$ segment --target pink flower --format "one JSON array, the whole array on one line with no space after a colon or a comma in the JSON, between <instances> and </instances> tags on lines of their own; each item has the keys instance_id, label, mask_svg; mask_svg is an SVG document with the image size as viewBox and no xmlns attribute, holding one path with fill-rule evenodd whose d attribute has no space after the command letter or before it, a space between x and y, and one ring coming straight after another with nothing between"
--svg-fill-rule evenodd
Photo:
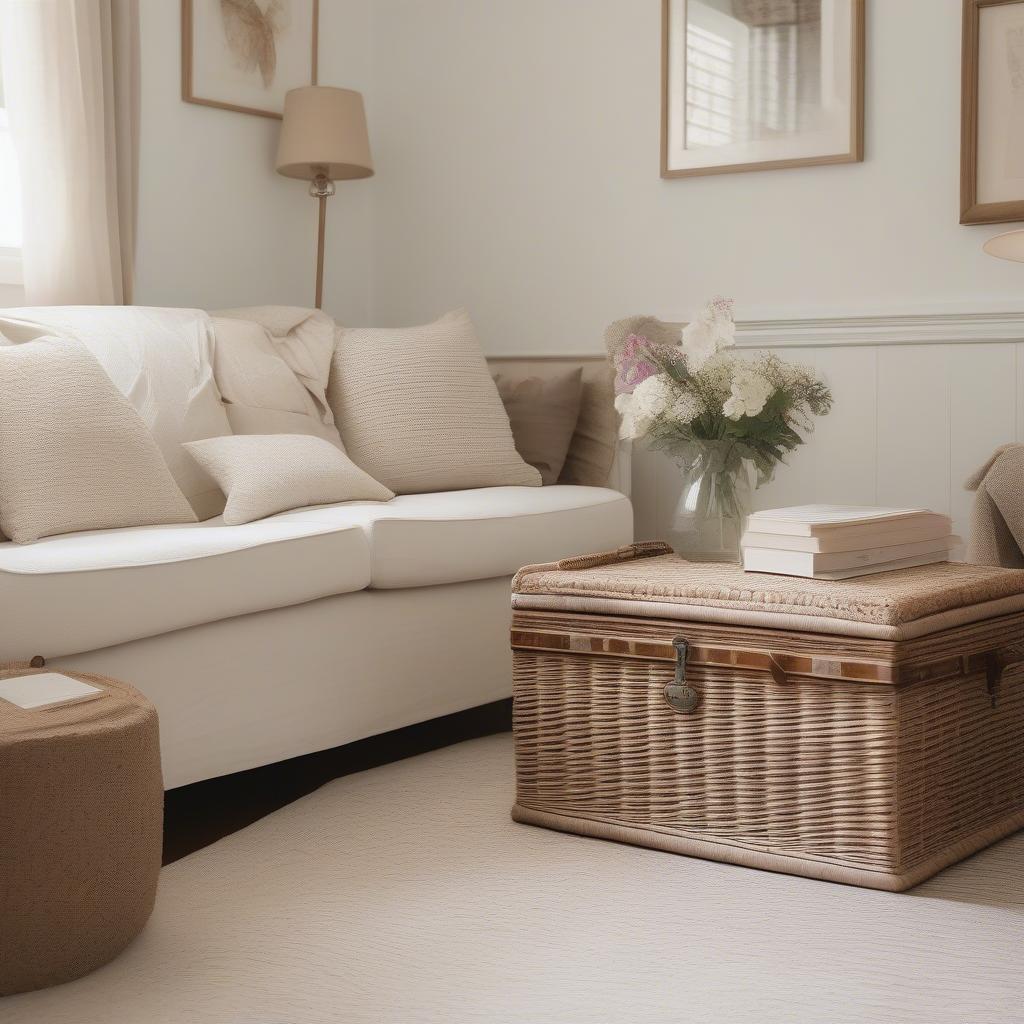
<instances>
[{"instance_id":1,"label":"pink flower","mask_svg":"<svg viewBox=\"0 0 1024 1024\"><path fill-rule=\"evenodd\" d=\"M651 361L652 344L645 336L631 334L616 359L615 395L630 394L640 383L659 372L657 365Z\"/></svg>"}]
</instances>

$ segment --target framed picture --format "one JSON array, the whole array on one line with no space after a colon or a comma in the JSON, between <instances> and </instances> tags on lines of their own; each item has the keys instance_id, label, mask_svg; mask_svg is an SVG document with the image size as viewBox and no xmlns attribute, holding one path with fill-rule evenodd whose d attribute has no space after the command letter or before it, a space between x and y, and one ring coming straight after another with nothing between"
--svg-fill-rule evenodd
<instances>
[{"instance_id":1,"label":"framed picture","mask_svg":"<svg viewBox=\"0 0 1024 1024\"><path fill-rule=\"evenodd\" d=\"M961 157L961 224L999 223L1024 220L1024 0L965 0L963 27Z\"/></svg>"},{"instance_id":2,"label":"framed picture","mask_svg":"<svg viewBox=\"0 0 1024 1024\"><path fill-rule=\"evenodd\" d=\"M187 102L269 117L281 118L285 93L292 88L317 83L319 0L182 0L182 98Z\"/></svg>"},{"instance_id":3,"label":"framed picture","mask_svg":"<svg viewBox=\"0 0 1024 1024\"><path fill-rule=\"evenodd\" d=\"M859 161L863 159L865 40L865 0L663 0L661 165L664 178Z\"/></svg>"}]
</instances>

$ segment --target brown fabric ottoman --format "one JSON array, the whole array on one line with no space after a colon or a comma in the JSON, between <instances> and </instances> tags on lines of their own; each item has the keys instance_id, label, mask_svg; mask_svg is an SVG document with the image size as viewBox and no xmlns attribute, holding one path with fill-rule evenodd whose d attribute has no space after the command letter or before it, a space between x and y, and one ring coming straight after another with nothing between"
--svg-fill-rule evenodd
<instances>
[{"instance_id":1,"label":"brown fabric ottoman","mask_svg":"<svg viewBox=\"0 0 1024 1024\"><path fill-rule=\"evenodd\" d=\"M0 699L0 996L57 984L83 975L114 958L141 931L153 908L161 859L163 797L157 714L152 705L130 685L97 675L63 673L102 689L102 694L78 703L25 710ZM0 665L0 679L47 670Z\"/></svg>"}]
</instances>

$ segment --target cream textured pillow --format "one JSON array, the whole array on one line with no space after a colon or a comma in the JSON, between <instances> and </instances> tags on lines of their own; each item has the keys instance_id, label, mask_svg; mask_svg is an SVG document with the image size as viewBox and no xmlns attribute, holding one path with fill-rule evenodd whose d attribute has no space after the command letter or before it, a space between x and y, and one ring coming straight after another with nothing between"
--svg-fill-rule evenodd
<instances>
[{"instance_id":1,"label":"cream textured pillow","mask_svg":"<svg viewBox=\"0 0 1024 1024\"><path fill-rule=\"evenodd\" d=\"M0 346L0 379L4 383L0 407L0 528L12 540L22 543L57 534L77 531L197 521L191 507L169 471L158 446L140 417L93 357L81 344L61 339L47 339L11 346Z\"/></svg>"},{"instance_id":2,"label":"cream textured pillow","mask_svg":"<svg viewBox=\"0 0 1024 1024\"><path fill-rule=\"evenodd\" d=\"M334 319L317 310L275 306L228 310L213 316L215 334L214 374L234 434L296 433L322 437L341 448L341 440L325 395L335 343Z\"/></svg>"},{"instance_id":3,"label":"cream textured pillow","mask_svg":"<svg viewBox=\"0 0 1024 1024\"><path fill-rule=\"evenodd\" d=\"M355 463L399 494L506 485L540 486L540 472L525 463L516 451L508 419L466 311L458 310L429 325L403 329L339 329L327 395L346 450Z\"/></svg>"},{"instance_id":4,"label":"cream textured pillow","mask_svg":"<svg viewBox=\"0 0 1024 1024\"><path fill-rule=\"evenodd\" d=\"M228 498L223 516L225 524L236 525L260 519L289 509L354 500L388 501L395 496L392 492L365 473L334 445L324 439L300 434L237 435L187 443L184 447L204 470L219 483Z\"/></svg>"},{"instance_id":5,"label":"cream textured pillow","mask_svg":"<svg viewBox=\"0 0 1024 1024\"><path fill-rule=\"evenodd\" d=\"M180 445L184 442L232 433L213 376L212 356L213 330L207 313L194 309L160 308L125 306L51 306L0 310L0 327L15 344L53 335L80 342L95 358L115 386L125 396L142 419L160 449L168 469L201 520L218 515L223 508L221 491L187 456Z\"/></svg>"}]
</instances>

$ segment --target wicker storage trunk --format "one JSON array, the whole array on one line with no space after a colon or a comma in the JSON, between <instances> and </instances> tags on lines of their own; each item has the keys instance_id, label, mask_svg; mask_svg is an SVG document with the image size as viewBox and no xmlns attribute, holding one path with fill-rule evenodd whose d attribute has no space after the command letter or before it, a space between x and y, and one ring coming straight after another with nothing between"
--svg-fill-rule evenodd
<instances>
[{"instance_id":1,"label":"wicker storage trunk","mask_svg":"<svg viewBox=\"0 0 1024 1024\"><path fill-rule=\"evenodd\" d=\"M520 570L513 585L514 713L518 821L695 856L886 890L904 890L1024 825L1024 572L945 563L834 583L742 572L740 567L686 563L660 543Z\"/></svg>"}]
</instances>

